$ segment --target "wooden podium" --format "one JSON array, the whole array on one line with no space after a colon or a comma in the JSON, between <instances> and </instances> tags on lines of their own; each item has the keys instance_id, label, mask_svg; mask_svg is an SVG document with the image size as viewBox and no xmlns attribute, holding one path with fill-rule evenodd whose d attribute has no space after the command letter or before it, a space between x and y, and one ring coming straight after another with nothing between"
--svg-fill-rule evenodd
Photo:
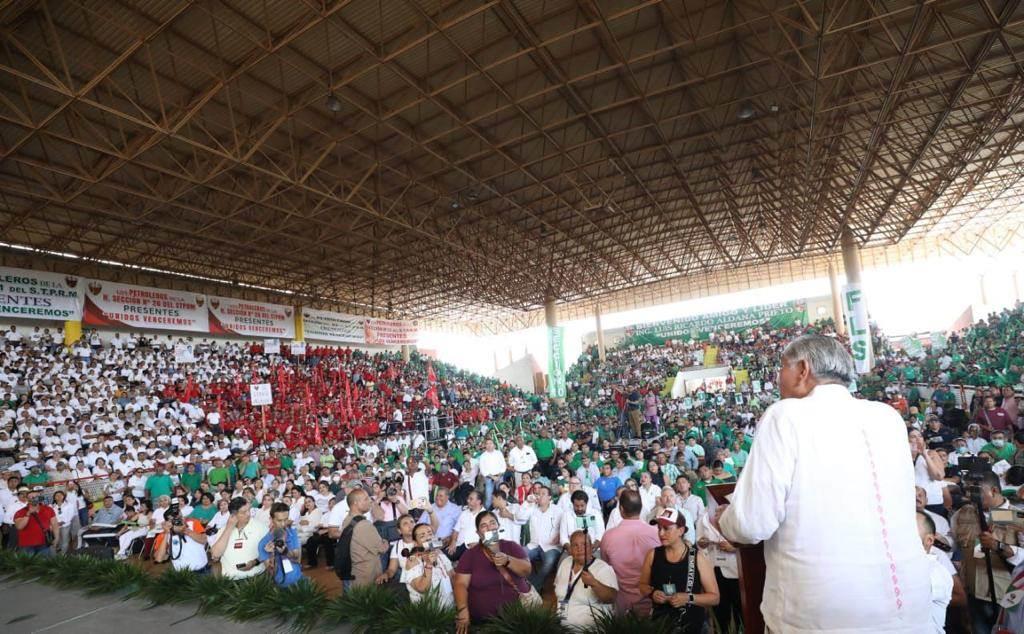
<instances>
[{"instance_id":1,"label":"wooden podium","mask_svg":"<svg viewBox=\"0 0 1024 634\"><path fill-rule=\"evenodd\" d=\"M744 629L745 634L764 634L765 626L760 607L762 601L766 570L762 543L752 545L734 544L738 548L737 557L739 573L739 581ZM706 490L718 504L728 504L726 497L732 493L736 483L709 485Z\"/></svg>"}]
</instances>

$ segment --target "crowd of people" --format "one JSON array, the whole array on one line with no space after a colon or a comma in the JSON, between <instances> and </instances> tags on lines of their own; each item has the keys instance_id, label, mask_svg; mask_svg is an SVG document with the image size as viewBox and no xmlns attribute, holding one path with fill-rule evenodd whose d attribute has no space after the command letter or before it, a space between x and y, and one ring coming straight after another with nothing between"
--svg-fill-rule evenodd
<instances>
[{"instance_id":1,"label":"crowd of people","mask_svg":"<svg viewBox=\"0 0 1024 634\"><path fill-rule=\"evenodd\" d=\"M492 617L510 602L547 603L570 625L588 625L602 614L629 612L671 620L681 632L742 627L736 546L722 535L708 486L735 482L747 464L762 412L778 400L779 356L789 341L811 331L839 338L829 323L714 335L719 362L746 373L746 380L674 398L663 388L678 369L699 364L703 342L672 342L664 346L619 346L601 363L592 349L569 371L567 403L558 404L423 358L326 347L308 349L305 355L265 354L258 344L190 342L195 361L177 362L172 338L91 333L67 349L58 333L7 331L0 350L0 455L9 457L0 491L5 546L43 554L76 552L144 557L182 569L239 579L265 573L287 586L324 567L333 569L347 587L384 584L413 602L431 594L457 610L456 627L463 632ZM991 318L982 325L950 340L949 348L916 360L880 344L875 375L862 380L903 416L917 479L920 541L946 576L935 573L936 631L986 631L996 619L984 560L995 558L997 598L1007 595L1024 556L1012 522L994 525L990 509L1013 509L1024 480L1024 435L1014 390L981 388L968 400L942 378L922 372L913 378L937 379L924 390L905 371L909 365L925 368L965 344L982 356L1020 320L1020 308ZM265 408L249 404L249 384L266 382L273 387L274 404ZM977 455L989 466L968 477L959 462Z\"/></svg>"}]
</instances>

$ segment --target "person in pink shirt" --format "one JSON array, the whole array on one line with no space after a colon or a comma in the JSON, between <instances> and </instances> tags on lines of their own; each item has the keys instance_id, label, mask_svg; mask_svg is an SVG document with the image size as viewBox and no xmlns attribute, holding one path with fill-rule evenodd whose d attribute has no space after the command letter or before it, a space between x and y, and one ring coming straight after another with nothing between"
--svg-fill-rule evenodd
<instances>
[{"instance_id":1,"label":"person in pink shirt","mask_svg":"<svg viewBox=\"0 0 1024 634\"><path fill-rule=\"evenodd\" d=\"M622 615L631 610L641 616L648 616L651 611L650 598L642 594L638 587L641 571L647 553L660 545L657 528L639 519L643 503L637 490L624 489L620 495L618 504L623 520L619 525L605 533L601 542L602 558L612 566L619 584L619 590L616 599L616 609Z\"/></svg>"},{"instance_id":2,"label":"person in pink shirt","mask_svg":"<svg viewBox=\"0 0 1024 634\"><path fill-rule=\"evenodd\" d=\"M1020 425L1019 420L1019 406L1013 388L1009 386L1002 387L1002 399L1001 408L1006 412L1013 429L1018 430L1024 429L1024 426Z\"/></svg>"}]
</instances>

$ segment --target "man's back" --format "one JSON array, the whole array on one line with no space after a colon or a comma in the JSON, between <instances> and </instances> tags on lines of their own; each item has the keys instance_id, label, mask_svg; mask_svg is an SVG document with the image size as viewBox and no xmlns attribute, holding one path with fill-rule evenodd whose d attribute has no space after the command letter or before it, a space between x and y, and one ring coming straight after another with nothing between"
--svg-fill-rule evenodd
<instances>
[{"instance_id":1,"label":"man's back","mask_svg":"<svg viewBox=\"0 0 1024 634\"><path fill-rule=\"evenodd\" d=\"M629 519L604 533L601 543L602 556L614 569L620 585L616 600L617 609L621 614L638 604L639 612L644 614L650 611L649 601L639 593L637 585L644 560L648 552L660 545L657 529L637 519Z\"/></svg>"},{"instance_id":2,"label":"man's back","mask_svg":"<svg viewBox=\"0 0 1024 634\"><path fill-rule=\"evenodd\" d=\"M805 398L783 400L768 409L758 427L757 438L727 513L722 518L723 533L733 542L752 543L765 539L766 579L762 609L768 627L775 631L795 632L828 631L927 631L929 594L927 563L916 529L914 476L904 426L897 412L883 404L854 400L841 385L821 385Z\"/></svg>"}]
</instances>

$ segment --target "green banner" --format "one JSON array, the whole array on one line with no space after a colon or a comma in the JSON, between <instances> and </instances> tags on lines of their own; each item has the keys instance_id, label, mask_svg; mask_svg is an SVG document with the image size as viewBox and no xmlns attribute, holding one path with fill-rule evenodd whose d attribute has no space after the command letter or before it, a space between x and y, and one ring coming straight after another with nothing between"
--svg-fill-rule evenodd
<instances>
[{"instance_id":1,"label":"green banner","mask_svg":"<svg viewBox=\"0 0 1024 634\"><path fill-rule=\"evenodd\" d=\"M566 372L564 354L564 327L560 326L548 327L548 397L564 399L566 395L566 383L565 378Z\"/></svg>"},{"instance_id":2,"label":"green banner","mask_svg":"<svg viewBox=\"0 0 1024 634\"><path fill-rule=\"evenodd\" d=\"M670 339L684 339L705 340L709 338L710 333L726 331L744 331L763 326L773 329L793 327L798 323L806 324L808 319L806 300L799 300L757 306L728 311L687 317L667 321L634 325L626 328L626 336L629 343L641 345L649 343L659 345Z\"/></svg>"}]
</instances>

